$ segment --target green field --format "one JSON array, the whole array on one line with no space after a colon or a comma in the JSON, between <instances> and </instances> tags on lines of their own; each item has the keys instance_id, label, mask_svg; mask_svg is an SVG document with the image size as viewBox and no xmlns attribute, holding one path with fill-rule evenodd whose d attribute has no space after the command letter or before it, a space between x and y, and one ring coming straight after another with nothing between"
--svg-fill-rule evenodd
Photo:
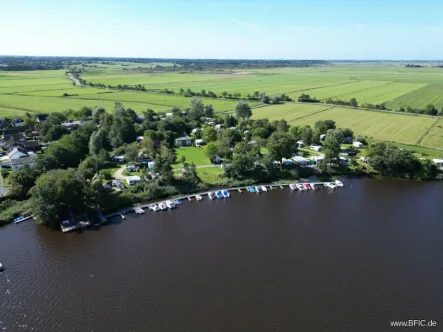
<instances>
[{"instance_id":1,"label":"green field","mask_svg":"<svg viewBox=\"0 0 443 332\"><path fill-rule=\"evenodd\" d=\"M435 117L431 117L394 113L359 110L348 108L333 107L326 108L320 105L310 105L309 110L304 108L305 104L294 104L289 103L282 105L263 107L253 110L253 118L285 119L292 125L300 126L307 125L313 126L317 120L335 120L338 127L351 128L357 134L380 140L394 141L407 144L418 144L421 138L424 137L421 143L423 146L434 147L443 149L443 136L437 134L433 135L433 139L428 142L426 133L432 127L431 133L438 128L434 126L437 120Z\"/></svg>"},{"instance_id":2,"label":"green field","mask_svg":"<svg viewBox=\"0 0 443 332\"><path fill-rule=\"evenodd\" d=\"M193 147L183 147L181 148L177 148L175 151L177 159L177 163L173 165L173 168L181 168L182 166L181 162L180 161L182 156L185 156L187 164L192 162L197 166L207 165L211 165L211 163L209 159L205 156L204 152L204 148L200 147L201 148Z\"/></svg>"},{"instance_id":3,"label":"green field","mask_svg":"<svg viewBox=\"0 0 443 332\"><path fill-rule=\"evenodd\" d=\"M336 64L318 67L257 69L238 71L190 72L147 72L136 67L151 68L157 65L170 67L171 63L158 63L144 64L117 62L110 64L87 64L81 77L89 82L110 85L128 85L143 84L150 92L122 91L90 87L76 87L65 75L65 70L17 72L0 72L0 117L23 116L24 112L34 113L63 111L67 109L77 110L84 106L102 106L109 111L113 109L114 102L118 101L128 108L132 108L139 113L149 108L155 111L166 111L175 106L185 108L189 106L190 99L182 96L161 94L157 92L166 88L177 92L181 88L199 92L203 89L219 94L224 91L231 93L252 94L256 91L265 92L270 96L285 93L296 100L302 92L321 100L330 98L348 100L355 97L359 103L385 104L390 108L405 107L410 106L423 108L431 102L439 109L443 108L443 68L406 68L399 64ZM254 118L266 117L272 120L283 118L294 124L312 124L321 119L333 119L342 127L351 127L355 132L377 139L382 139L437 148L443 148L440 122L434 126L435 119L424 117L351 110L320 105L288 103L284 105L260 107L254 109ZM205 104L212 103L216 112L234 110L237 100L201 98ZM250 102L251 106L261 106L256 102Z\"/></svg>"}]
</instances>

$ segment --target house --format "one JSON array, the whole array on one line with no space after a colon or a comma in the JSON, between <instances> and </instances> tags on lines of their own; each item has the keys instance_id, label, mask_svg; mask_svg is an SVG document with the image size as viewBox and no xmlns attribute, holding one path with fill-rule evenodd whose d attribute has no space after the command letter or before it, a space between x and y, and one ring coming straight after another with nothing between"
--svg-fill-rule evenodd
<instances>
[{"instance_id":1,"label":"house","mask_svg":"<svg viewBox=\"0 0 443 332\"><path fill-rule=\"evenodd\" d=\"M114 161L119 162L121 163L125 161L125 157L123 156L115 156L111 159Z\"/></svg>"},{"instance_id":2,"label":"house","mask_svg":"<svg viewBox=\"0 0 443 332\"><path fill-rule=\"evenodd\" d=\"M10 160L17 159L27 157L29 156L27 151L24 149L20 147L14 147L8 154L9 161Z\"/></svg>"},{"instance_id":3,"label":"house","mask_svg":"<svg viewBox=\"0 0 443 332\"><path fill-rule=\"evenodd\" d=\"M180 137L175 140L175 144L177 147L181 147L190 146L192 145L192 141L190 137L186 135L181 137Z\"/></svg>"},{"instance_id":4,"label":"house","mask_svg":"<svg viewBox=\"0 0 443 332\"><path fill-rule=\"evenodd\" d=\"M300 147L304 147L305 145L303 141L301 140L300 140L296 142L297 146Z\"/></svg>"},{"instance_id":5,"label":"house","mask_svg":"<svg viewBox=\"0 0 443 332\"><path fill-rule=\"evenodd\" d=\"M16 146L21 147L27 151L29 152L32 151L34 152L40 149L41 147L38 141L21 141L16 143Z\"/></svg>"},{"instance_id":6,"label":"house","mask_svg":"<svg viewBox=\"0 0 443 332\"><path fill-rule=\"evenodd\" d=\"M344 137L342 143L347 144L351 144L353 142L353 138L351 137Z\"/></svg>"},{"instance_id":7,"label":"house","mask_svg":"<svg viewBox=\"0 0 443 332\"><path fill-rule=\"evenodd\" d=\"M48 114L39 114L36 116L36 120L38 123L42 123L46 122L46 120L48 116Z\"/></svg>"},{"instance_id":8,"label":"house","mask_svg":"<svg viewBox=\"0 0 443 332\"><path fill-rule=\"evenodd\" d=\"M290 166L294 165L294 161L290 159L282 158L282 164L286 166Z\"/></svg>"},{"instance_id":9,"label":"house","mask_svg":"<svg viewBox=\"0 0 443 332\"><path fill-rule=\"evenodd\" d=\"M195 146L197 147L201 147L199 146L203 145L207 143L202 139L196 139L195 142Z\"/></svg>"},{"instance_id":10,"label":"house","mask_svg":"<svg viewBox=\"0 0 443 332\"><path fill-rule=\"evenodd\" d=\"M80 126L81 127L91 122L92 121L86 121L74 120L71 120L63 122L60 124L68 129L72 129L76 127L76 126Z\"/></svg>"},{"instance_id":11,"label":"house","mask_svg":"<svg viewBox=\"0 0 443 332\"><path fill-rule=\"evenodd\" d=\"M171 111L170 113L166 113L166 118L171 117L173 117L173 113Z\"/></svg>"},{"instance_id":12,"label":"house","mask_svg":"<svg viewBox=\"0 0 443 332\"><path fill-rule=\"evenodd\" d=\"M345 156L355 156L357 155L357 151L345 149L341 149L340 155L341 154Z\"/></svg>"},{"instance_id":13,"label":"house","mask_svg":"<svg viewBox=\"0 0 443 332\"><path fill-rule=\"evenodd\" d=\"M140 176L128 176L127 178L126 176L126 181L128 185L133 185L141 182L141 180Z\"/></svg>"},{"instance_id":14,"label":"house","mask_svg":"<svg viewBox=\"0 0 443 332\"><path fill-rule=\"evenodd\" d=\"M10 159L10 161L9 161L11 169L14 171L21 169L22 167L26 165L30 167L31 168L33 167L35 163L36 155L30 155L32 156L28 156L15 159Z\"/></svg>"},{"instance_id":15,"label":"house","mask_svg":"<svg viewBox=\"0 0 443 332\"><path fill-rule=\"evenodd\" d=\"M354 143L353 141L353 146L358 148L362 148L363 147L363 143L356 141Z\"/></svg>"},{"instance_id":16,"label":"house","mask_svg":"<svg viewBox=\"0 0 443 332\"><path fill-rule=\"evenodd\" d=\"M305 158L301 156L296 156L294 157L293 158L293 159L298 165L305 166L307 165L309 161Z\"/></svg>"},{"instance_id":17,"label":"house","mask_svg":"<svg viewBox=\"0 0 443 332\"><path fill-rule=\"evenodd\" d=\"M13 125L16 127L20 127L24 126L25 123L23 119L18 118L14 120L13 121Z\"/></svg>"},{"instance_id":18,"label":"house","mask_svg":"<svg viewBox=\"0 0 443 332\"><path fill-rule=\"evenodd\" d=\"M147 163L148 167L148 169L153 169L154 165L155 162L153 161L151 161Z\"/></svg>"},{"instance_id":19,"label":"house","mask_svg":"<svg viewBox=\"0 0 443 332\"><path fill-rule=\"evenodd\" d=\"M138 136L136 140L139 144L141 141L143 141L144 137L142 136Z\"/></svg>"},{"instance_id":20,"label":"house","mask_svg":"<svg viewBox=\"0 0 443 332\"><path fill-rule=\"evenodd\" d=\"M324 160L324 156L314 156L312 157L311 158L311 164L315 165L319 165Z\"/></svg>"},{"instance_id":21,"label":"house","mask_svg":"<svg viewBox=\"0 0 443 332\"><path fill-rule=\"evenodd\" d=\"M437 168L442 169L443 169L443 159L433 159L433 162L436 164Z\"/></svg>"},{"instance_id":22,"label":"house","mask_svg":"<svg viewBox=\"0 0 443 332\"><path fill-rule=\"evenodd\" d=\"M134 172L138 170L138 169L139 168L134 165L127 165L126 168L129 172Z\"/></svg>"},{"instance_id":23,"label":"house","mask_svg":"<svg viewBox=\"0 0 443 332\"><path fill-rule=\"evenodd\" d=\"M107 189L112 189L112 185L109 183L105 183L101 185L104 187L102 188Z\"/></svg>"},{"instance_id":24,"label":"house","mask_svg":"<svg viewBox=\"0 0 443 332\"><path fill-rule=\"evenodd\" d=\"M312 145L311 144L310 149L318 152L322 150L323 148L322 146L318 145Z\"/></svg>"},{"instance_id":25,"label":"house","mask_svg":"<svg viewBox=\"0 0 443 332\"><path fill-rule=\"evenodd\" d=\"M320 136L320 140L325 140L326 136L326 134L321 134Z\"/></svg>"},{"instance_id":26,"label":"house","mask_svg":"<svg viewBox=\"0 0 443 332\"><path fill-rule=\"evenodd\" d=\"M347 166L349 162L348 159L345 158L341 156L339 158L339 164L343 166Z\"/></svg>"}]
</instances>

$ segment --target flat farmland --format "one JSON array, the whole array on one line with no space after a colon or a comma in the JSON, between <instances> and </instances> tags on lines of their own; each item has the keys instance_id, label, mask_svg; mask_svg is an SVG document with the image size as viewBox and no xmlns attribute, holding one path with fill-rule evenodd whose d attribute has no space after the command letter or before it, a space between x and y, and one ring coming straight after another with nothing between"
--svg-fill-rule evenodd
<instances>
[{"instance_id":1,"label":"flat farmland","mask_svg":"<svg viewBox=\"0 0 443 332\"><path fill-rule=\"evenodd\" d=\"M429 84L422 87L400 97L393 99L389 102L387 104L388 107L393 108L406 105L415 108L425 108L427 104L432 104L439 109L443 108L443 82L438 84Z\"/></svg>"},{"instance_id":2,"label":"flat farmland","mask_svg":"<svg viewBox=\"0 0 443 332\"><path fill-rule=\"evenodd\" d=\"M426 136L422 140L420 145L425 146L431 148L443 149L443 119L439 119L432 128Z\"/></svg>"},{"instance_id":3,"label":"flat farmland","mask_svg":"<svg viewBox=\"0 0 443 332\"><path fill-rule=\"evenodd\" d=\"M266 118L270 120L270 121L284 119L291 123L298 123L297 119L301 119L305 117L314 115L315 114L331 108L331 106L314 105L306 104L290 103L285 104L272 106L260 107L253 109L252 119L259 119Z\"/></svg>"},{"instance_id":4,"label":"flat farmland","mask_svg":"<svg viewBox=\"0 0 443 332\"><path fill-rule=\"evenodd\" d=\"M26 111L22 110L0 107L0 115L3 117L8 117L12 118L16 116L21 116L21 117L25 116Z\"/></svg>"},{"instance_id":5,"label":"flat farmland","mask_svg":"<svg viewBox=\"0 0 443 332\"><path fill-rule=\"evenodd\" d=\"M69 109L78 110L84 106L94 107L97 106L103 106L106 110L111 111L114 106L114 101L102 100L96 100L78 99L66 97L50 97L34 96L0 95L0 107L7 108L15 108L35 113L46 112L46 113L59 112ZM133 109L139 113L149 108L153 109L156 111L164 111L170 109L170 107L161 105L154 105L146 103L128 102L124 102L124 107ZM4 116L3 115L0 110L0 116Z\"/></svg>"},{"instance_id":6,"label":"flat farmland","mask_svg":"<svg viewBox=\"0 0 443 332\"><path fill-rule=\"evenodd\" d=\"M299 107L305 104L295 104L291 113L291 104L287 103L285 108L277 109L278 106L270 106L252 110L255 116L272 118L273 120L281 118L285 119L292 125L302 126L305 125L314 125L316 121L323 120L334 120L338 127L352 128L355 133L379 140L394 141L407 144L416 144L419 140L434 124L437 120L436 118L420 116L381 112L358 110L347 108L334 107L327 109L320 105L309 105L310 109L305 111ZM436 138L433 144L443 148L443 140Z\"/></svg>"}]
</instances>

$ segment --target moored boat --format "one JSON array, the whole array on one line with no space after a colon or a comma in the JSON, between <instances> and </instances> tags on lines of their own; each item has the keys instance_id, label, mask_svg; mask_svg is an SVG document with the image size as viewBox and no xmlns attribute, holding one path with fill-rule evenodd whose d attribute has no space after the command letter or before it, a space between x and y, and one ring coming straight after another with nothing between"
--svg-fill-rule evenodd
<instances>
[{"instance_id":1,"label":"moored boat","mask_svg":"<svg viewBox=\"0 0 443 332\"><path fill-rule=\"evenodd\" d=\"M151 210L155 212L159 211L159 207L155 204L152 204L150 207Z\"/></svg>"},{"instance_id":2,"label":"moored boat","mask_svg":"<svg viewBox=\"0 0 443 332\"><path fill-rule=\"evenodd\" d=\"M307 182L306 184L305 182L304 187L306 190L310 190L311 188L309 184Z\"/></svg>"},{"instance_id":3,"label":"moored boat","mask_svg":"<svg viewBox=\"0 0 443 332\"><path fill-rule=\"evenodd\" d=\"M158 205L159 209L163 211L167 209L166 205L163 203L159 203Z\"/></svg>"},{"instance_id":4,"label":"moored boat","mask_svg":"<svg viewBox=\"0 0 443 332\"><path fill-rule=\"evenodd\" d=\"M220 199L224 198L224 197L221 191L220 191L216 192L217 199L218 198Z\"/></svg>"},{"instance_id":5,"label":"moored boat","mask_svg":"<svg viewBox=\"0 0 443 332\"><path fill-rule=\"evenodd\" d=\"M135 207L135 212L138 214L142 214L146 212L142 209L143 208L138 207L136 209Z\"/></svg>"},{"instance_id":6,"label":"moored boat","mask_svg":"<svg viewBox=\"0 0 443 332\"><path fill-rule=\"evenodd\" d=\"M265 187L267 186L261 186L261 190L264 192L267 192L269 190Z\"/></svg>"},{"instance_id":7,"label":"moored boat","mask_svg":"<svg viewBox=\"0 0 443 332\"><path fill-rule=\"evenodd\" d=\"M181 205L182 204L181 200L177 199L175 201L176 206L177 205Z\"/></svg>"},{"instance_id":8,"label":"moored boat","mask_svg":"<svg viewBox=\"0 0 443 332\"><path fill-rule=\"evenodd\" d=\"M336 187L335 183L330 182L326 182L328 183L325 183L325 187L326 186L332 189L335 189Z\"/></svg>"},{"instance_id":9,"label":"moored boat","mask_svg":"<svg viewBox=\"0 0 443 332\"><path fill-rule=\"evenodd\" d=\"M196 194L196 198L199 202L200 201L204 198L202 196L198 194L197 196Z\"/></svg>"},{"instance_id":10,"label":"moored boat","mask_svg":"<svg viewBox=\"0 0 443 332\"><path fill-rule=\"evenodd\" d=\"M4 269L4 265L3 267L2 263L0 263L0 271L1 273Z\"/></svg>"},{"instance_id":11,"label":"moored boat","mask_svg":"<svg viewBox=\"0 0 443 332\"><path fill-rule=\"evenodd\" d=\"M262 191L260 186L256 186L255 189L257 193L263 192Z\"/></svg>"},{"instance_id":12,"label":"moored boat","mask_svg":"<svg viewBox=\"0 0 443 332\"><path fill-rule=\"evenodd\" d=\"M208 195L208 197L212 200L217 198L216 194L213 192L209 192Z\"/></svg>"},{"instance_id":13,"label":"moored boat","mask_svg":"<svg viewBox=\"0 0 443 332\"><path fill-rule=\"evenodd\" d=\"M339 180L335 180L335 185L339 187L343 187L344 186L342 182Z\"/></svg>"},{"instance_id":14,"label":"moored boat","mask_svg":"<svg viewBox=\"0 0 443 332\"><path fill-rule=\"evenodd\" d=\"M317 190L318 188L319 187L315 184L310 184L310 185L313 190Z\"/></svg>"},{"instance_id":15,"label":"moored boat","mask_svg":"<svg viewBox=\"0 0 443 332\"><path fill-rule=\"evenodd\" d=\"M171 200L167 200L169 201L166 201L166 206L170 209L172 209L176 207L175 203Z\"/></svg>"},{"instance_id":16,"label":"moored boat","mask_svg":"<svg viewBox=\"0 0 443 332\"><path fill-rule=\"evenodd\" d=\"M21 216L19 217L14 219L14 223L18 223L22 222L31 218L32 216L25 217Z\"/></svg>"},{"instance_id":17,"label":"moored boat","mask_svg":"<svg viewBox=\"0 0 443 332\"><path fill-rule=\"evenodd\" d=\"M255 188L253 187L249 187L249 192L254 193L255 193Z\"/></svg>"},{"instance_id":18,"label":"moored boat","mask_svg":"<svg viewBox=\"0 0 443 332\"><path fill-rule=\"evenodd\" d=\"M293 189L293 191L297 189L297 188L296 184L290 184L289 187L292 191Z\"/></svg>"},{"instance_id":19,"label":"moored boat","mask_svg":"<svg viewBox=\"0 0 443 332\"><path fill-rule=\"evenodd\" d=\"M299 184L296 184L297 189L301 191L304 191L305 189L303 185L298 183Z\"/></svg>"},{"instance_id":20,"label":"moored boat","mask_svg":"<svg viewBox=\"0 0 443 332\"><path fill-rule=\"evenodd\" d=\"M222 193L224 198L230 198L230 195L228 191L227 190L223 190Z\"/></svg>"}]
</instances>

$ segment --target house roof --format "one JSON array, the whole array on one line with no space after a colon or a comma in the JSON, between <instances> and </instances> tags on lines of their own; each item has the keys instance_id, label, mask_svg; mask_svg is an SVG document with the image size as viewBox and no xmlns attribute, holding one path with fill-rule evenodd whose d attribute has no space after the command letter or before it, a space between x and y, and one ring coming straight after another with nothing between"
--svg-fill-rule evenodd
<instances>
[{"instance_id":1,"label":"house roof","mask_svg":"<svg viewBox=\"0 0 443 332\"><path fill-rule=\"evenodd\" d=\"M20 152L24 154L28 155L27 151L21 147L17 147L13 148L8 154L8 157L11 158L15 153ZM17 157L16 159L18 159Z\"/></svg>"},{"instance_id":2,"label":"house roof","mask_svg":"<svg viewBox=\"0 0 443 332\"><path fill-rule=\"evenodd\" d=\"M433 159L433 162L436 163L443 163L443 159Z\"/></svg>"},{"instance_id":3,"label":"house roof","mask_svg":"<svg viewBox=\"0 0 443 332\"><path fill-rule=\"evenodd\" d=\"M26 149L35 148L39 147L40 145L38 141L25 141L23 142L18 142L17 145L21 146Z\"/></svg>"},{"instance_id":4,"label":"house roof","mask_svg":"<svg viewBox=\"0 0 443 332\"><path fill-rule=\"evenodd\" d=\"M176 141L179 140L177 141L186 140L191 140L191 138L190 137L186 135L187 136L183 136L176 139Z\"/></svg>"},{"instance_id":5,"label":"house roof","mask_svg":"<svg viewBox=\"0 0 443 332\"><path fill-rule=\"evenodd\" d=\"M37 156L33 155L31 156L20 158L10 160L10 162L11 166L23 164L28 164L34 162L34 161L36 157Z\"/></svg>"}]
</instances>

